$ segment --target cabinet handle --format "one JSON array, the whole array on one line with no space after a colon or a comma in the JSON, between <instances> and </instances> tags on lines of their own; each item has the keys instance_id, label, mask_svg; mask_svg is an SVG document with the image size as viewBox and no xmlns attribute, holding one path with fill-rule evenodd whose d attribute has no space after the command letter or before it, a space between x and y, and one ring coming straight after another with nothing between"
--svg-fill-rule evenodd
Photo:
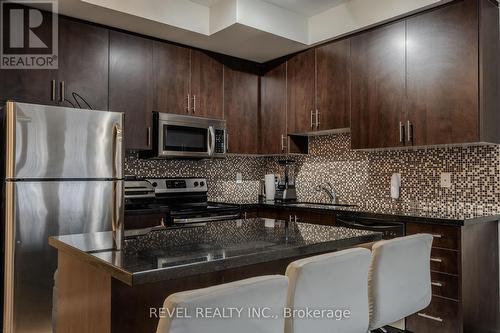
<instances>
[{"instance_id":1,"label":"cabinet handle","mask_svg":"<svg viewBox=\"0 0 500 333\"><path fill-rule=\"evenodd\" d=\"M320 121L319 119L320 113L316 108L316 129L319 129Z\"/></svg>"},{"instance_id":2,"label":"cabinet handle","mask_svg":"<svg viewBox=\"0 0 500 333\"><path fill-rule=\"evenodd\" d=\"M60 101L62 104L65 100L65 83L66 82L62 81L60 83Z\"/></svg>"},{"instance_id":3,"label":"cabinet handle","mask_svg":"<svg viewBox=\"0 0 500 333\"><path fill-rule=\"evenodd\" d=\"M281 137L281 151L284 152L286 151L287 140L287 136L286 136L282 134Z\"/></svg>"},{"instance_id":4,"label":"cabinet handle","mask_svg":"<svg viewBox=\"0 0 500 333\"><path fill-rule=\"evenodd\" d=\"M314 127L314 112L312 109L310 112L310 119L311 129L315 128Z\"/></svg>"},{"instance_id":5,"label":"cabinet handle","mask_svg":"<svg viewBox=\"0 0 500 333\"><path fill-rule=\"evenodd\" d=\"M190 113L191 109L190 104L191 100L190 102L190 94L187 94L187 110L186 108L187 113Z\"/></svg>"},{"instance_id":6,"label":"cabinet handle","mask_svg":"<svg viewBox=\"0 0 500 333\"><path fill-rule=\"evenodd\" d=\"M443 286L442 283L438 282L431 282L431 284L432 286L441 287Z\"/></svg>"},{"instance_id":7,"label":"cabinet handle","mask_svg":"<svg viewBox=\"0 0 500 333\"><path fill-rule=\"evenodd\" d=\"M413 126L412 124L408 119L407 124L407 138L408 142L412 142L413 140Z\"/></svg>"},{"instance_id":8,"label":"cabinet handle","mask_svg":"<svg viewBox=\"0 0 500 333\"><path fill-rule=\"evenodd\" d=\"M430 261L434 262L441 263L443 260L439 258L435 258L431 257L430 260Z\"/></svg>"},{"instance_id":9,"label":"cabinet handle","mask_svg":"<svg viewBox=\"0 0 500 333\"><path fill-rule=\"evenodd\" d=\"M51 101L56 101L56 80L52 80L51 83Z\"/></svg>"},{"instance_id":10,"label":"cabinet handle","mask_svg":"<svg viewBox=\"0 0 500 333\"><path fill-rule=\"evenodd\" d=\"M151 147L151 140L152 142L151 133L151 127L148 127L147 130L147 146L150 147Z\"/></svg>"},{"instance_id":11,"label":"cabinet handle","mask_svg":"<svg viewBox=\"0 0 500 333\"><path fill-rule=\"evenodd\" d=\"M244 218L246 221L247 217L247 212L244 212Z\"/></svg>"},{"instance_id":12,"label":"cabinet handle","mask_svg":"<svg viewBox=\"0 0 500 333\"><path fill-rule=\"evenodd\" d=\"M424 318L429 319L434 321L443 322L443 319L438 317L431 316L424 313L417 313L417 315Z\"/></svg>"},{"instance_id":13,"label":"cabinet handle","mask_svg":"<svg viewBox=\"0 0 500 333\"><path fill-rule=\"evenodd\" d=\"M444 236L440 234L432 234L432 237L435 238L441 238Z\"/></svg>"},{"instance_id":14,"label":"cabinet handle","mask_svg":"<svg viewBox=\"0 0 500 333\"><path fill-rule=\"evenodd\" d=\"M193 95L193 113L196 113L196 95Z\"/></svg>"},{"instance_id":15,"label":"cabinet handle","mask_svg":"<svg viewBox=\"0 0 500 333\"><path fill-rule=\"evenodd\" d=\"M402 122L400 120L399 125L399 137L400 143L404 143L404 126Z\"/></svg>"}]
</instances>

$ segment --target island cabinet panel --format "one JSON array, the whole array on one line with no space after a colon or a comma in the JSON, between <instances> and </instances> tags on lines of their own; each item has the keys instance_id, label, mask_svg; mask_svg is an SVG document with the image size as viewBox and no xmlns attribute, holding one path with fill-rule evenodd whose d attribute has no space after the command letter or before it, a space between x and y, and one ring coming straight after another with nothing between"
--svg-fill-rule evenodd
<instances>
[{"instance_id":1,"label":"island cabinet panel","mask_svg":"<svg viewBox=\"0 0 500 333\"><path fill-rule=\"evenodd\" d=\"M406 137L407 143L419 146L426 145L476 142L480 141L479 133L478 64L478 18L476 1L463 0L408 19L407 24L407 63L408 119L412 133Z\"/></svg>"},{"instance_id":2,"label":"island cabinet panel","mask_svg":"<svg viewBox=\"0 0 500 333\"><path fill-rule=\"evenodd\" d=\"M351 39L351 52L352 66L351 119L352 147L356 149L391 147L403 145L401 122L404 118L405 96L405 22L397 22L357 35Z\"/></svg>"},{"instance_id":3,"label":"island cabinet panel","mask_svg":"<svg viewBox=\"0 0 500 333\"><path fill-rule=\"evenodd\" d=\"M125 149L141 150L150 149L152 145L151 128L153 105L153 41L143 38L119 32L110 31L110 40L109 93L109 108L113 111L125 113Z\"/></svg>"},{"instance_id":4,"label":"island cabinet panel","mask_svg":"<svg viewBox=\"0 0 500 333\"><path fill-rule=\"evenodd\" d=\"M187 115L191 113L191 105L192 99L190 93L190 49L183 47L163 42L155 41L153 49L154 87L154 110L161 112L183 114Z\"/></svg>"},{"instance_id":5,"label":"island cabinet panel","mask_svg":"<svg viewBox=\"0 0 500 333\"><path fill-rule=\"evenodd\" d=\"M63 17L59 17L59 91L59 104L63 106L72 106L84 108L91 108L97 110L108 110L108 66L109 44L109 33L108 29Z\"/></svg>"},{"instance_id":6,"label":"island cabinet panel","mask_svg":"<svg viewBox=\"0 0 500 333\"><path fill-rule=\"evenodd\" d=\"M443 226L421 223L407 223L406 228L407 234L427 233L434 236L430 259L432 291L432 301L428 307L406 318L406 329L415 333L440 332L446 333L479 332L497 332L500 328L499 289L498 278L499 274L498 229L497 221L468 224L461 226Z\"/></svg>"},{"instance_id":7,"label":"island cabinet panel","mask_svg":"<svg viewBox=\"0 0 500 333\"><path fill-rule=\"evenodd\" d=\"M261 97L260 120L260 130L261 138L260 153L265 154L279 154L286 153L288 143L287 140L287 126L286 103L286 63L282 63L268 71L261 77Z\"/></svg>"},{"instance_id":8,"label":"island cabinet panel","mask_svg":"<svg viewBox=\"0 0 500 333\"><path fill-rule=\"evenodd\" d=\"M314 121L315 103L315 49L310 49L296 55L287 61L287 124L289 134L310 132L316 129L313 126Z\"/></svg>"},{"instance_id":9,"label":"island cabinet panel","mask_svg":"<svg viewBox=\"0 0 500 333\"><path fill-rule=\"evenodd\" d=\"M350 55L350 39L339 40L316 48L316 107L318 114L317 120L319 123L317 127L318 130L347 129L350 127L350 94L351 85L350 76L351 72Z\"/></svg>"},{"instance_id":10,"label":"island cabinet panel","mask_svg":"<svg viewBox=\"0 0 500 333\"><path fill-rule=\"evenodd\" d=\"M250 154L258 154L260 145L258 123L259 95L259 76L255 74L229 68L228 66L224 66L224 117L226 121L227 131L227 153Z\"/></svg>"},{"instance_id":11,"label":"island cabinet panel","mask_svg":"<svg viewBox=\"0 0 500 333\"><path fill-rule=\"evenodd\" d=\"M216 59L207 52L196 50L191 50L191 92L192 100L191 111L193 115L205 117L223 119L223 65Z\"/></svg>"}]
</instances>

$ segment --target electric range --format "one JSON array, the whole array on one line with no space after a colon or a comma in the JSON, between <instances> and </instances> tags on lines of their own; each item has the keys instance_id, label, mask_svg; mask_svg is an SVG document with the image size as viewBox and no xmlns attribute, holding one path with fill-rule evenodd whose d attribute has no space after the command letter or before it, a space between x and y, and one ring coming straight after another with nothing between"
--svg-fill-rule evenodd
<instances>
[{"instance_id":1,"label":"electric range","mask_svg":"<svg viewBox=\"0 0 500 333\"><path fill-rule=\"evenodd\" d=\"M235 219L240 217L240 207L236 205L208 202L208 186L206 178L145 178L127 177L124 186L125 210L125 227L129 235L160 228L179 226L190 226L208 222L229 219Z\"/></svg>"}]
</instances>

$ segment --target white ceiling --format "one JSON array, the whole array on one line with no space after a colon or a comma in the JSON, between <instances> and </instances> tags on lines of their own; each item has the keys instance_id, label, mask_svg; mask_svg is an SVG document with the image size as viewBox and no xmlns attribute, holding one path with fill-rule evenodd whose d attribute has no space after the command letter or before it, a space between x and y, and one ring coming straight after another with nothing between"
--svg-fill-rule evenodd
<instances>
[{"instance_id":1,"label":"white ceiling","mask_svg":"<svg viewBox=\"0 0 500 333\"><path fill-rule=\"evenodd\" d=\"M349 0L264 0L267 2L274 4L278 6L298 13L304 15L308 17L318 14L324 11Z\"/></svg>"},{"instance_id":2,"label":"white ceiling","mask_svg":"<svg viewBox=\"0 0 500 333\"><path fill-rule=\"evenodd\" d=\"M275 5L282 8L293 11L299 14L309 17L317 14L325 10L333 7L341 3L349 1L350 0L262 0ZM224 0L190 0L193 2L203 5L207 7L211 7Z\"/></svg>"},{"instance_id":3,"label":"white ceiling","mask_svg":"<svg viewBox=\"0 0 500 333\"><path fill-rule=\"evenodd\" d=\"M58 7L61 14L166 40L258 62L264 62L305 49L313 45L330 40L349 33L360 30L405 14L452 0L58 0Z\"/></svg>"}]
</instances>

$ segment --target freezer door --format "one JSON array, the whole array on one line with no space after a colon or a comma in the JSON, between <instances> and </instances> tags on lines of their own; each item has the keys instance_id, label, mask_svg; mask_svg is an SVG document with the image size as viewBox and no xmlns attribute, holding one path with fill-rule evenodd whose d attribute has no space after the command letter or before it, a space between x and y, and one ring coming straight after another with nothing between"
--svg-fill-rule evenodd
<instances>
[{"instance_id":1,"label":"freezer door","mask_svg":"<svg viewBox=\"0 0 500 333\"><path fill-rule=\"evenodd\" d=\"M57 251L48 245L48 236L112 230L113 213L117 211L123 221L121 201L122 181L50 182L28 182L6 182L7 205L6 246L5 296L4 313L4 333L51 333L52 294L55 270L57 266Z\"/></svg>"},{"instance_id":2,"label":"freezer door","mask_svg":"<svg viewBox=\"0 0 500 333\"><path fill-rule=\"evenodd\" d=\"M7 140L6 159L7 163L6 174L6 179L122 179L123 150L122 141L123 117L122 113L86 110L30 104L8 102L5 107L6 114Z\"/></svg>"}]
</instances>

